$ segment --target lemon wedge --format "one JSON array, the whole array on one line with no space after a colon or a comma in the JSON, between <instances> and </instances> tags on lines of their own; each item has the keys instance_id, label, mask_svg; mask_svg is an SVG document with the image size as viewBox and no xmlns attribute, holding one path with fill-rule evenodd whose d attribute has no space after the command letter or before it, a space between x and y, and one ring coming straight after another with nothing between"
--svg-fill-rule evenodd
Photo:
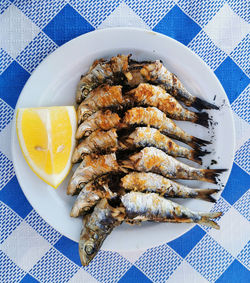
<instances>
[{"instance_id":1,"label":"lemon wedge","mask_svg":"<svg viewBox=\"0 0 250 283\"><path fill-rule=\"evenodd\" d=\"M18 109L17 113L16 124L18 140L25 159L33 172L45 182L55 188L57 188L67 175L71 168L71 158L75 145L75 133L77 124L76 119L76 112L74 106L60 106L56 107L24 108Z\"/></svg>"}]
</instances>

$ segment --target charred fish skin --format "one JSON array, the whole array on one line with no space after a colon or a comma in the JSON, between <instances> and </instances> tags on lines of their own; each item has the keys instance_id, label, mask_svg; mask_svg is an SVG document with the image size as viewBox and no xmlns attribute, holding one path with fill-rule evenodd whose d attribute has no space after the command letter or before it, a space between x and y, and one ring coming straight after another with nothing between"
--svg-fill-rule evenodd
<instances>
[{"instance_id":1,"label":"charred fish skin","mask_svg":"<svg viewBox=\"0 0 250 283\"><path fill-rule=\"evenodd\" d=\"M127 111L126 111L122 122L124 126L128 125L129 126L133 125L144 126L149 126L160 130L161 132L170 137L183 142L187 144L193 148L199 148L211 143L205 140L194 137L188 134L179 127L169 118L161 111L155 107L149 107L145 108L141 107L135 107Z\"/></svg>"},{"instance_id":2,"label":"charred fish skin","mask_svg":"<svg viewBox=\"0 0 250 283\"><path fill-rule=\"evenodd\" d=\"M105 85L101 85L91 91L84 101L78 106L77 114L78 120L78 124L79 124L85 120L94 113L101 109L111 107L120 107L120 106L123 102L122 91L122 87L118 85L114 86L110 86L106 84Z\"/></svg>"},{"instance_id":3,"label":"charred fish skin","mask_svg":"<svg viewBox=\"0 0 250 283\"><path fill-rule=\"evenodd\" d=\"M116 156L113 152L112 154L102 155L89 155L85 156L83 160L78 167L71 178L67 188L67 194L69 195L73 195L78 194L81 189L90 181L98 177L111 172L115 172L119 171L119 166L116 159Z\"/></svg>"},{"instance_id":4,"label":"charred fish skin","mask_svg":"<svg viewBox=\"0 0 250 283\"><path fill-rule=\"evenodd\" d=\"M108 131L97 130L93 132L93 133L78 144L74 150L72 157L72 163L74 163L78 162L86 155L94 153L107 153L114 152L117 150L118 146L118 137L116 131L114 128Z\"/></svg>"},{"instance_id":5,"label":"charred fish skin","mask_svg":"<svg viewBox=\"0 0 250 283\"><path fill-rule=\"evenodd\" d=\"M128 149L148 147L155 147L163 151L172 156L177 157L181 157L186 158L195 162L199 164L203 164L202 163L201 157L208 153L199 149L191 150L181 146L177 144L172 140L158 130L154 128L146 127L137 127L128 137L124 137L119 140L119 149Z\"/></svg>"},{"instance_id":6,"label":"charred fish skin","mask_svg":"<svg viewBox=\"0 0 250 283\"><path fill-rule=\"evenodd\" d=\"M199 113L190 111L186 109L171 95L166 92L162 87L148 84L149 83L141 83L138 87L126 93L130 95L135 101L141 105L156 107L163 112L170 118L177 120L188 121L207 127L209 126L209 122L210 118L209 119L208 113L204 112Z\"/></svg>"},{"instance_id":7,"label":"charred fish skin","mask_svg":"<svg viewBox=\"0 0 250 283\"><path fill-rule=\"evenodd\" d=\"M212 228L219 229L219 225L211 219L216 218L223 214L220 212L205 213L203 212L195 212L187 208L160 196L158 194L152 193L145 194L140 192L130 192L121 197L122 204L124 205L126 212L126 217L130 223L134 221L136 223L140 221L172 222L175 223L197 223L205 225Z\"/></svg>"},{"instance_id":8,"label":"charred fish skin","mask_svg":"<svg viewBox=\"0 0 250 283\"><path fill-rule=\"evenodd\" d=\"M124 219L124 209L120 208L114 208L109 205L106 199L102 199L95 207L93 212L85 217L84 220L83 228L80 235L79 246L79 253L81 262L83 266L87 266L97 253L100 249L104 241L116 226L120 225Z\"/></svg>"},{"instance_id":9,"label":"charred fish skin","mask_svg":"<svg viewBox=\"0 0 250 283\"><path fill-rule=\"evenodd\" d=\"M156 193L165 198L171 197L174 198L193 198L211 202L216 202L216 199L211 195L220 191L217 189L198 189L190 188L181 184L168 179L160 175L153 173L147 172L149 173L143 172L133 172L124 176L121 180L120 186L125 190L143 192L147 192Z\"/></svg>"},{"instance_id":10,"label":"charred fish skin","mask_svg":"<svg viewBox=\"0 0 250 283\"><path fill-rule=\"evenodd\" d=\"M187 106L196 108L197 110L208 109L214 109L218 110L219 108L217 106L190 94L178 78L178 77L166 69L166 68L158 59L154 62L142 63L137 62L137 70L143 78L143 82L149 82L153 84L159 84L163 86L166 90L168 92L179 100L180 100ZM133 72L128 71L125 75L128 81L128 83L133 80L133 74L135 74L134 67L132 66ZM139 75L136 76L139 77Z\"/></svg>"},{"instance_id":11,"label":"charred fish skin","mask_svg":"<svg viewBox=\"0 0 250 283\"><path fill-rule=\"evenodd\" d=\"M82 76L77 86L76 91L76 101L77 103L81 103L90 92L100 84L101 84L108 81L112 82L113 78L112 79L113 74L110 65L107 61L103 60L100 60L96 65L95 67L91 68L89 73L88 73L84 76Z\"/></svg>"},{"instance_id":12,"label":"charred fish skin","mask_svg":"<svg viewBox=\"0 0 250 283\"><path fill-rule=\"evenodd\" d=\"M139 152L129 157L129 160L122 161L121 167L136 170L142 172L149 172L156 173L168 178L173 179L177 179L198 180L212 183L216 184L218 175L227 169L198 169L187 165L181 162L170 156L161 150L151 147L146 147Z\"/></svg>"},{"instance_id":13,"label":"charred fish skin","mask_svg":"<svg viewBox=\"0 0 250 283\"><path fill-rule=\"evenodd\" d=\"M101 130L105 130L106 131L119 126L120 120L120 116L119 118L118 114L114 113L109 110L100 110L95 113L87 118L84 122L81 123L77 130L75 135L76 139L80 139L84 137L88 136L95 131L99 129Z\"/></svg>"},{"instance_id":14,"label":"charred fish skin","mask_svg":"<svg viewBox=\"0 0 250 283\"><path fill-rule=\"evenodd\" d=\"M98 178L97 179L90 182L84 186L77 197L77 198L72 208L70 215L72 217L76 217L80 216L85 215L90 212L93 208L100 200L101 199L105 198L110 199L115 198L117 194L112 192L109 188L109 175L105 175Z\"/></svg>"},{"instance_id":15,"label":"charred fish skin","mask_svg":"<svg viewBox=\"0 0 250 283\"><path fill-rule=\"evenodd\" d=\"M76 95L76 101L78 104L87 97L90 92L101 84L106 83L111 84L115 84L118 78L124 73L125 73L128 68L128 63L130 55L122 55L118 54L117 56L113 57L109 61L102 59L96 61L91 67L89 71L86 75L81 77L80 81L77 86Z\"/></svg>"},{"instance_id":16,"label":"charred fish skin","mask_svg":"<svg viewBox=\"0 0 250 283\"><path fill-rule=\"evenodd\" d=\"M73 217L78 217L78 216L87 214L92 208L93 207L100 201L101 197L97 194L93 188L93 182L94 181L90 182L86 185L83 188L80 192L71 210L70 216Z\"/></svg>"}]
</instances>

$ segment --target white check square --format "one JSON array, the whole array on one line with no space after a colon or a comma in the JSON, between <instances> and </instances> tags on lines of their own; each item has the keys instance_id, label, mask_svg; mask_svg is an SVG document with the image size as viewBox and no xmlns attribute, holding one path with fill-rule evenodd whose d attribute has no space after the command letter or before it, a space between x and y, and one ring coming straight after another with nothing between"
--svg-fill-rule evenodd
<instances>
[{"instance_id":1,"label":"white check square","mask_svg":"<svg viewBox=\"0 0 250 283\"><path fill-rule=\"evenodd\" d=\"M250 31L250 27L248 23L244 21L241 17L234 13L228 4L225 4L220 10L205 27L204 30L214 42L215 44L228 54L232 53L231 52L246 35Z\"/></svg>"},{"instance_id":2,"label":"white check square","mask_svg":"<svg viewBox=\"0 0 250 283\"><path fill-rule=\"evenodd\" d=\"M0 43L2 48L10 54L12 58L16 58L19 53L26 47L39 32L39 28L28 18L16 7L12 4L9 8L4 11L0 18Z\"/></svg>"},{"instance_id":3,"label":"white check square","mask_svg":"<svg viewBox=\"0 0 250 283\"><path fill-rule=\"evenodd\" d=\"M1 248L10 259L16 264L24 270L28 271L35 265L38 260L42 258L45 253L51 248L50 244L44 239L32 228L24 221L23 221L2 244Z\"/></svg>"},{"instance_id":4,"label":"white check square","mask_svg":"<svg viewBox=\"0 0 250 283\"><path fill-rule=\"evenodd\" d=\"M220 230L211 229L209 232L210 236L214 239L223 247L228 251L234 256L236 257L248 242L250 233L250 225L246 218L241 215L237 210L232 207L221 219L219 223L220 227Z\"/></svg>"},{"instance_id":5,"label":"white check square","mask_svg":"<svg viewBox=\"0 0 250 283\"><path fill-rule=\"evenodd\" d=\"M112 27L117 26L115 27L123 26L127 26L127 27L131 26L135 26L139 28L149 29L148 25L137 15L135 13L132 9L124 3L122 2L101 24L98 28L98 29Z\"/></svg>"},{"instance_id":6,"label":"white check square","mask_svg":"<svg viewBox=\"0 0 250 283\"><path fill-rule=\"evenodd\" d=\"M80 268L69 281L69 283L76 283L83 282L94 283L98 283L98 281L87 272L84 269Z\"/></svg>"},{"instance_id":7,"label":"white check square","mask_svg":"<svg viewBox=\"0 0 250 283\"><path fill-rule=\"evenodd\" d=\"M129 262L134 263L141 257L146 250L134 250L132 251L120 251L119 254L121 255L129 261Z\"/></svg>"},{"instance_id":8,"label":"white check square","mask_svg":"<svg viewBox=\"0 0 250 283\"><path fill-rule=\"evenodd\" d=\"M192 267L189 263L184 260L183 260L179 267L175 270L171 277L169 278L167 282L170 283L174 283L178 282L187 283L193 282L202 283L208 282L200 273L193 268Z\"/></svg>"}]
</instances>

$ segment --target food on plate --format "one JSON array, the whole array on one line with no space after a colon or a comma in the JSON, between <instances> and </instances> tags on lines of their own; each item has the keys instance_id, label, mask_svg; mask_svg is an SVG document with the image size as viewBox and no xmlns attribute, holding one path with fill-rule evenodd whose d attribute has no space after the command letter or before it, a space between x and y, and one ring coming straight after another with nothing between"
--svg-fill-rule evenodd
<instances>
[{"instance_id":1,"label":"food on plate","mask_svg":"<svg viewBox=\"0 0 250 283\"><path fill-rule=\"evenodd\" d=\"M90 116L84 121L80 124L76 132L76 139L80 139L88 136L93 132L99 129L104 130L109 130L118 126L120 122L120 118L117 113L113 113L109 110L99 110L99 111Z\"/></svg>"},{"instance_id":2,"label":"food on plate","mask_svg":"<svg viewBox=\"0 0 250 283\"><path fill-rule=\"evenodd\" d=\"M118 85L119 86L110 86L106 84L102 85L100 85L100 86L91 91L84 101L78 106L77 114L78 118L78 124L79 124L94 113L101 109L113 107L119 107L121 106L123 102L122 91L122 87Z\"/></svg>"},{"instance_id":3,"label":"food on plate","mask_svg":"<svg viewBox=\"0 0 250 283\"><path fill-rule=\"evenodd\" d=\"M162 197L157 194L153 193L149 193L145 194L140 192L131 192L126 194L121 197L121 201L125 208L126 217L128 222L133 223L137 223L143 221L148 221L182 223L198 223L212 228L219 229L219 225L212 220L212 219L220 217L223 214L220 212L212 212L208 213L200 212L195 212L185 207L167 199Z\"/></svg>"},{"instance_id":4,"label":"food on plate","mask_svg":"<svg viewBox=\"0 0 250 283\"><path fill-rule=\"evenodd\" d=\"M99 130L99 129L95 131L87 137L80 142L75 148L72 158L72 163L74 163L78 162L86 155L94 153L107 153L116 151L118 147L118 141L117 137L116 129L112 129L107 131Z\"/></svg>"},{"instance_id":5,"label":"food on plate","mask_svg":"<svg viewBox=\"0 0 250 283\"><path fill-rule=\"evenodd\" d=\"M197 148L195 149L190 149L181 146L177 144L172 140L158 130L154 128L146 127L137 127L132 133L127 136L120 138L119 143L119 149L131 149L147 147L155 147L163 151L172 156L177 157L181 157L189 159L200 164L202 163L202 159L200 157L204 156L204 155L209 152L203 151Z\"/></svg>"},{"instance_id":6,"label":"food on plate","mask_svg":"<svg viewBox=\"0 0 250 283\"><path fill-rule=\"evenodd\" d=\"M216 202L216 199L211 195L218 192L218 189L197 189L191 188L181 184L157 174L148 172L132 172L121 178L120 182L120 186L125 190L131 191L146 192L156 193L163 197L168 198L168 197L177 198L192 198L206 200L204 201Z\"/></svg>"},{"instance_id":7,"label":"food on plate","mask_svg":"<svg viewBox=\"0 0 250 283\"><path fill-rule=\"evenodd\" d=\"M81 262L83 266L87 266L94 257L100 249L103 242L110 233L111 233L115 226L117 226L121 224L124 218L124 208L115 208L109 205L108 201L104 198L95 206L94 211L86 216L83 221L83 228L80 235L79 246L79 253Z\"/></svg>"},{"instance_id":8,"label":"food on plate","mask_svg":"<svg viewBox=\"0 0 250 283\"><path fill-rule=\"evenodd\" d=\"M108 173L117 171L119 170L119 166L117 162L116 156L113 152L112 154L102 155L88 155L83 158L83 160L78 167L71 178L67 189L67 194L72 195L78 194L83 187L90 181L100 176Z\"/></svg>"},{"instance_id":9,"label":"food on plate","mask_svg":"<svg viewBox=\"0 0 250 283\"><path fill-rule=\"evenodd\" d=\"M127 71L128 67L128 60L130 56L122 55L118 55L113 57L109 60L102 59L96 60L90 68L89 72L85 75L81 77L80 81L77 86L76 97L76 102L79 103L86 98L89 93L94 89L103 83L107 83L111 85L119 84L121 82L122 74Z\"/></svg>"},{"instance_id":10,"label":"food on plate","mask_svg":"<svg viewBox=\"0 0 250 283\"><path fill-rule=\"evenodd\" d=\"M193 107L199 110L204 109L218 109L218 107L190 94L177 77L169 71L159 60L138 62L131 59L131 55L116 55L109 60L103 59L96 60L89 69L88 73L81 77L76 93L76 101L79 105L77 110L79 127L76 132L77 145L72 158L73 163L83 160L76 170L71 179L68 188L67 193L72 195L79 194L69 214L73 217L83 217L83 228L80 236L79 247L79 252L82 264L87 266L101 247L102 243L115 227L124 222L132 224L138 224L143 221L197 223L219 229L219 225L212 220L220 216L222 212L194 212L187 208L169 200L168 197L179 198L191 198L213 202L217 200L212 196L220 190L216 188L206 189L192 188L169 179L183 179L204 181L217 184L219 174L226 169L206 169L192 167L174 158L179 157L188 159L201 165L203 156L209 152L203 148L212 142L191 135L178 126L173 120L188 121L209 128L211 120L207 112L194 112L182 106L182 102L189 107ZM182 142L193 149L180 145L172 139Z\"/></svg>"},{"instance_id":11,"label":"food on plate","mask_svg":"<svg viewBox=\"0 0 250 283\"><path fill-rule=\"evenodd\" d=\"M225 171L225 169L198 169L187 165L170 156L161 150L153 147L146 147L140 151L130 156L128 160L122 161L122 167L138 171L145 172L151 172L160 174L167 178L180 179L198 180L217 184L217 178L219 174Z\"/></svg>"},{"instance_id":12,"label":"food on plate","mask_svg":"<svg viewBox=\"0 0 250 283\"><path fill-rule=\"evenodd\" d=\"M78 84L76 94L76 100L78 104L88 95L90 91L104 83L108 83L112 85L118 84L122 82L127 85L134 87L142 83L149 82L149 83L161 85L172 95L183 102L187 106L191 106L199 110L204 109L219 109L216 105L212 104L192 95L184 86L178 78L178 77L169 71L159 60L153 61L142 61L140 62L130 59L131 55L118 55L113 57L109 60L101 59L95 61L86 75L82 76L80 81Z\"/></svg>"},{"instance_id":13,"label":"food on plate","mask_svg":"<svg viewBox=\"0 0 250 283\"><path fill-rule=\"evenodd\" d=\"M162 133L170 137L183 142L194 148L199 148L205 145L210 144L210 142L190 135L188 134L178 126L160 110L154 107L149 107L145 108L141 107L135 107L130 109L126 112L122 121L124 128L129 126L136 125L140 126L141 125L148 126L159 129Z\"/></svg>"},{"instance_id":14,"label":"food on plate","mask_svg":"<svg viewBox=\"0 0 250 283\"><path fill-rule=\"evenodd\" d=\"M168 92L179 100L183 102L187 106L191 106L199 110L206 109L214 109L218 110L219 109L216 105L212 104L192 95L184 86L178 78L177 76L172 73L163 65L161 61L157 60L154 62L147 61L145 62L139 62L130 60L129 65L129 70L125 75L128 81L128 84L134 87L135 86L141 83L148 82L153 84L162 85L166 90Z\"/></svg>"},{"instance_id":15,"label":"food on plate","mask_svg":"<svg viewBox=\"0 0 250 283\"><path fill-rule=\"evenodd\" d=\"M131 96L131 99L134 99L137 104L142 105L155 107L165 113L167 117L177 120L188 121L207 127L209 126L209 120L208 113L204 112L193 112L189 110L184 108L174 97L166 92L166 90L159 86L151 85L147 83L141 83L138 87L126 93L127 96Z\"/></svg>"},{"instance_id":16,"label":"food on plate","mask_svg":"<svg viewBox=\"0 0 250 283\"><path fill-rule=\"evenodd\" d=\"M200 112L201 109L218 109L218 107L190 94L177 77L169 71L159 60L138 62L130 58L132 55L116 55L109 60L101 59L94 61L86 74L82 76L77 86L76 100L78 104L77 115L74 106L19 109L17 117L17 131L20 145L26 160L34 172L47 183L54 187L58 186L66 176L71 167L71 163L79 162L68 184L67 195L77 195L69 216L83 218L83 225L79 242L79 252L82 265L87 266L100 249L104 241L114 228L123 223L138 224L144 221L197 223L219 229L219 225L212 220L221 216L221 212L195 212L186 207L169 200L169 198L198 199L215 203L214 194L218 192L218 188L203 189L190 187L169 179L197 180L217 184L219 175L226 169L209 169L192 167L176 159L181 157L201 165L203 156L209 152L203 148L212 142L191 135L175 124L174 120L196 123L196 127L209 127L211 119L207 112ZM193 107L199 110L195 112L182 106L183 102L188 107ZM182 146L179 141L187 145Z\"/></svg>"},{"instance_id":17,"label":"food on plate","mask_svg":"<svg viewBox=\"0 0 250 283\"><path fill-rule=\"evenodd\" d=\"M109 189L110 176L108 175L104 175L90 182L84 186L77 197L76 201L75 201L70 214L71 217L78 217L78 216L87 214L98 202L100 199L105 198L110 199L116 197L117 194L113 192Z\"/></svg>"},{"instance_id":18,"label":"food on plate","mask_svg":"<svg viewBox=\"0 0 250 283\"><path fill-rule=\"evenodd\" d=\"M16 121L17 134L20 146L26 161L35 174L48 184L55 188L65 179L71 168L71 158L75 145L76 117L75 107L71 106L62 106L60 107L50 107L28 108L24 108L18 109Z\"/></svg>"}]
</instances>

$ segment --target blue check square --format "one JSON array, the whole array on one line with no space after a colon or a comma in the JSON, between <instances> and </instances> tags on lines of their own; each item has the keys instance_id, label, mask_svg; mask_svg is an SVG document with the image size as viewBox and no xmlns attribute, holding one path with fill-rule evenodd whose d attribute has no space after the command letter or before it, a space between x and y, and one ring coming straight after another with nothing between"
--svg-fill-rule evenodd
<instances>
[{"instance_id":1,"label":"blue check square","mask_svg":"<svg viewBox=\"0 0 250 283\"><path fill-rule=\"evenodd\" d=\"M230 57L227 57L215 71L216 76L217 76L225 90L226 93L229 99L230 103L232 103L246 87L250 82L250 80L245 74L238 66Z\"/></svg>"},{"instance_id":2,"label":"blue check square","mask_svg":"<svg viewBox=\"0 0 250 283\"><path fill-rule=\"evenodd\" d=\"M19 96L21 92L23 87L28 79L30 75L28 72L15 61L10 64L10 65L3 73L0 77L0 84L1 88L0 97L1 98L7 102L12 108L15 108L16 103Z\"/></svg>"},{"instance_id":3,"label":"blue check square","mask_svg":"<svg viewBox=\"0 0 250 283\"><path fill-rule=\"evenodd\" d=\"M93 26L88 23L80 14L69 5L67 4L48 24L43 30L54 42L60 46L61 45L74 38L83 34L91 31L94 30Z\"/></svg>"},{"instance_id":4,"label":"blue check square","mask_svg":"<svg viewBox=\"0 0 250 283\"><path fill-rule=\"evenodd\" d=\"M241 264L236 260L233 261L233 262L224 273L220 276L216 282L217 283L227 283L231 282L244 283L249 282L250 274L248 270Z\"/></svg>"},{"instance_id":5,"label":"blue check square","mask_svg":"<svg viewBox=\"0 0 250 283\"><path fill-rule=\"evenodd\" d=\"M174 6L165 16L154 28L154 31L162 33L179 41L185 45L186 45L198 34L201 29L201 27L194 22L194 21L181 11L181 10L178 6Z\"/></svg>"}]
</instances>

